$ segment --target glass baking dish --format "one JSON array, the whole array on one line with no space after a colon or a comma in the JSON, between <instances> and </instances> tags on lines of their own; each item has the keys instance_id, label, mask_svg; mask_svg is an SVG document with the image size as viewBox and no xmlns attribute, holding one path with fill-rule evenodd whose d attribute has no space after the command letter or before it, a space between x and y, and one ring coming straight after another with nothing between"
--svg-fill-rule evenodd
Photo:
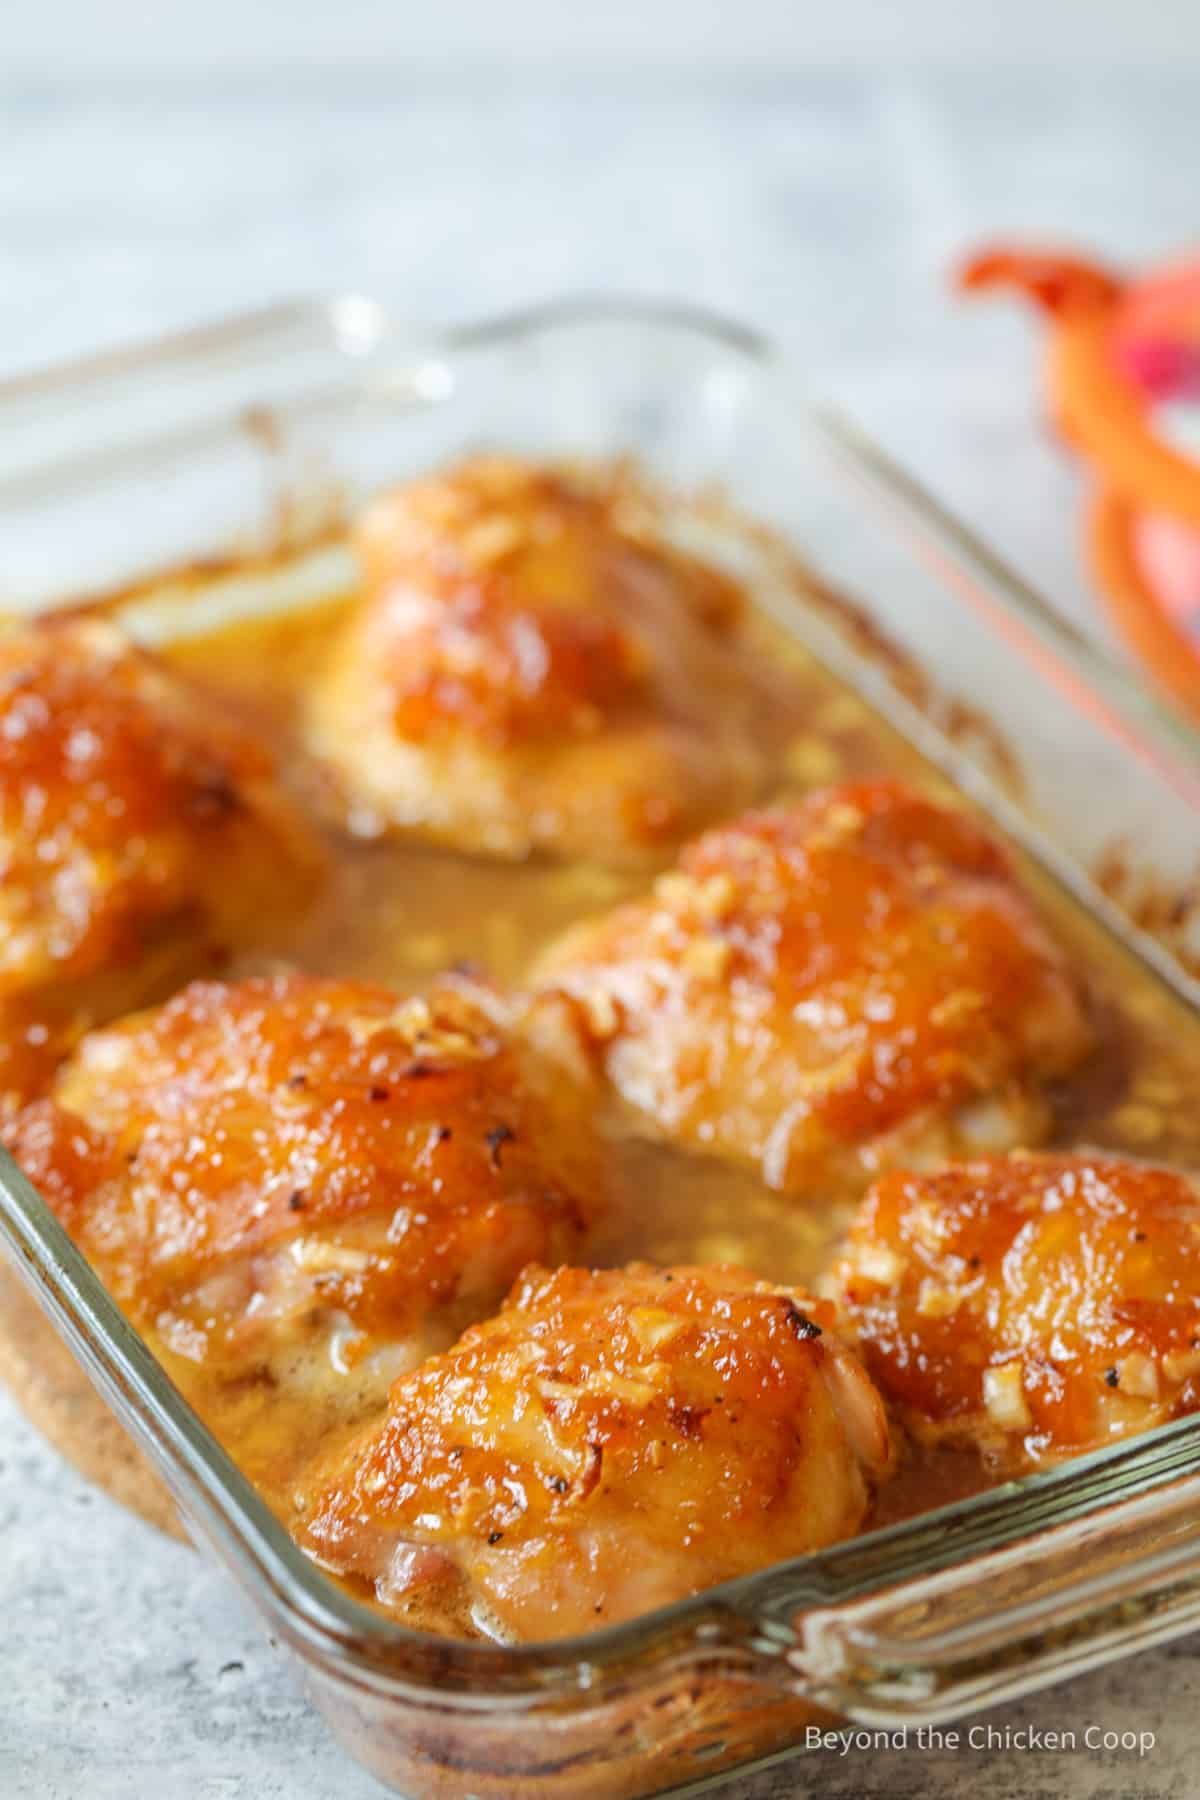
<instances>
[{"instance_id":1,"label":"glass baking dish","mask_svg":"<svg viewBox=\"0 0 1200 1800\"><path fill-rule=\"evenodd\" d=\"M770 348L741 327L682 308L581 300L427 337L402 329L370 299L297 304L0 387L0 592L9 611L30 610L121 587L124 617L149 636L265 606L293 606L333 590L348 566L339 527L365 493L460 450L485 443L556 458L632 456L750 571L762 602L825 664L965 789L1177 998L1200 1015L1193 896L1200 851L1200 755L1191 736L844 422L812 406ZM165 1483L194 1536L212 1548L294 1656L330 1727L351 1754L413 1800L495 1795L596 1797L691 1791L724 1771L803 1747L834 1718L880 1727L942 1722L1200 1625L1200 1417L1182 1422L583 1639L515 1648L444 1640L408 1630L357 1603L306 1560L172 1385L14 1164L0 1167L0 1228L18 1272Z\"/></svg>"}]
</instances>

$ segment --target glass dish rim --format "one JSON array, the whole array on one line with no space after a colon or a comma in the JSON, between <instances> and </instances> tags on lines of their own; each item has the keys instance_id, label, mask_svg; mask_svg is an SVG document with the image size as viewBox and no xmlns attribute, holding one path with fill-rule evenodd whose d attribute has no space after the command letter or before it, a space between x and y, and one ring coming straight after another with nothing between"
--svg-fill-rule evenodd
<instances>
[{"instance_id":1,"label":"glass dish rim","mask_svg":"<svg viewBox=\"0 0 1200 1800\"><path fill-rule=\"evenodd\" d=\"M184 1400L7 1152L0 1152L0 1229L23 1275L69 1344L172 1485L186 1489L184 1507L223 1548L239 1574L311 1654L438 1703L496 1707L569 1694L587 1703L604 1677L628 1670L657 1646L760 1647L764 1627L777 1654L788 1615L806 1606L827 1607L942 1572L965 1557L1005 1547L1200 1470L1200 1415L785 1563L587 1635L518 1646L450 1640L407 1627L358 1601L303 1554ZM1200 795L1200 740L1132 674L1071 624L863 432L834 409L809 401L789 359L758 331L696 305L607 294L570 296L434 331L409 331L375 300L358 293L297 300L0 381L0 404L51 401L92 381L114 380L230 350L251 351L258 340L297 327L324 325L337 349L353 359L356 338L396 339L411 365L578 324L616 323L697 334L775 372L797 399L797 426L908 520L924 539L949 549L990 602L1052 648L1076 679L1098 689L1118 714L1160 737Z\"/></svg>"}]
</instances>

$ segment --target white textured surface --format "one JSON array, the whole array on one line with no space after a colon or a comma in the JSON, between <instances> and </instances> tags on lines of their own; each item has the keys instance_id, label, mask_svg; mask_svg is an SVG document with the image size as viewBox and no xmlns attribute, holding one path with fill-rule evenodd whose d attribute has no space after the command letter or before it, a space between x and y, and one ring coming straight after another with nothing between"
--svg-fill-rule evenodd
<instances>
[{"instance_id":1,"label":"white textured surface","mask_svg":"<svg viewBox=\"0 0 1200 1800\"><path fill-rule=\"evenodd\" d=\"M891 77L775 71L698 80L572 75L550 80L519 68L503 81L446 71L421 83L396 60L323 73L312 9L303 7L299 42L318 45L285 80L251 58L217 90L195 70L207 66L196 39L192 74L85 81L80 68L154 69L163 60L121 29L139 10L115 4L110 16L114 41L83 58L74 36L51 58L54 20L81 8L25 8L0 60L0 368L16 369L297 291L367 287L421 318L460 317L569 287L681 294L743 315L791 341L818 385L846 402L951 501L1080 618L1089 616L1069 524L1074 481L1037 429L1030 332L1005 310L956 311L942 287L947 260L976 234L1019 230L1103 245L1119 256L1148 257L1185 242L1196 229L1196 82L1174 71L1073 76L1065 65L1033 74L965 72ZM379 1791L347 1769L222 1580L190 1553L156 1538L79 1484L0 1401L0 1794L4 1800L345 1800ZM840 1799L932 1800L969 1788L978 1799L1186 1800L1200 1684L1192 1643L1008 1709L996 1722L1097 1725L1158 1733L1148 1761L1070 1754L823 1756L754 1788L755 1800L809 1790ZM1187 5L1138 12L1161 46L1168 23L1196 16ZM1195 64L1196 34L1179 51Z\"/></svg>"},{"instance_id":2,"label":"white textured surface","mask_svg":"<svg viewBox=\"0 0 1200 1800\"><path fill-rule=\"evenodd\" d=\"M563 64L600 59L617 68L780 68L979 62L1020 67L1060 59L1069 71L1106 62L1127 67L1200 66L1194 0L1151 0L1140 6L1114 0L1005 0L1003 11L968 0L766 0L610 0L595 6L563 4L563 0L443 0L428 6L416 0L342 0L334 7L321 0L207 0L104 0L44 0L18 8L5 22L4 51L8 67L85 71L225 71L265 65L280 68L372 67L382 59L411 68L495 55L511 66L559 69Z\"/></svg>"}]
</instances>

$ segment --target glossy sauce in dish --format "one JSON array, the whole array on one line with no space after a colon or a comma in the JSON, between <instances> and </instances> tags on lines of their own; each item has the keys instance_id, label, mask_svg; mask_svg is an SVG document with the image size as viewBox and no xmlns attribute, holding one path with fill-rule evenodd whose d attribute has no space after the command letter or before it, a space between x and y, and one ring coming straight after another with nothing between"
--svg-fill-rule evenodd
<instances>
[{"instance_id":1,"label":"glossy sauce in dish","mask_svg":"<svg viewBox=\"0 0 1200 1800\"><path fill-rule=\"evenodd\" d=\"M647 866L628 869L563 858L507 862L353 829L362 824L305 749L305 698L334 661L355 596L345 595L291 613L245 621L176 642L164 655L200 689L212 688L276 753L281 781L327 843L326 878L301 904L279 910L252 949L235 952L222 974L233 980L283 979L291 969L410 994L433 987L445 970L515 989L566 929L637 898L673 859L673 846ZM854 1186L833 1178L798 1195L775 1192L753 1160L724 1162L641 1134L628 1111L612 1100L599 1111L607 1199L585 1241L588 1264L736 1265L791 1289L819 1292L841 1245L857 1198ZM1192 1168L1200 1165L1200 1110L1192 1103L1200 1030L1186 1009L1034 870L1021 866L1020 875L1084 986L1094 1048L1062 1073L1051 1065L1044 1087L1053 1123L1051 1146L1100 1148ZM756 691L756 741L771 771L754 802L787 805L833 783L897 775L939 799L949 787L897 733L764 617L753 612L718 670L705 662L714 705ZM384 1402L379 1384L308 1380L296 1391L280 1375L277 1342L268 1356L213 1354L204 1321L188 1317L206 1346L197 1354L146 1319L138 1321L178 1384L287 1524L309 1505L313 1458L325 1467L348 1437L376 1419ZM986 1465L971 1453L934 1441L910 1450L898 1474L880 1490L870 1522L887 1522L972 1491L990 1480ZM551 1263L574 1249L551 1233L529 1253ZM289 1287L283 1313L307 1327ZM119 1048L122 1028L99 1037ZM411 1072L411 1045L396 1069Z\"/></svg>"},{"instance_id":2,"label":"glossy sauce in dish","mask_svg":"<svg viewBox=\"0 0 1200 1800\"><path fill-rule=\"evenodd\" d=\"M535 860L516 866L385 839L348 839L335 829L330 882L310 909L277 931L274 959L256 954L237 966L254 972L280 963L389 983L402 991L426 985L444 968L457 964L481 969L501 983L517 982L560 931L644 891L648 877L589 864ZM1084 982L1098 1047L1053 1094L1056 1146L1087 1146L1193 1167L1200 1166L1200 1110L1190 1103L1200 1032L1188 1011L1037 871L1023 865L1021 875ZM643 1139L618 1116L610 1120L619 1200L590 1258L614 1266L634 1257L658 1263L735 1263L810 1288L827 1272L853 1210L852 1200L798 1201L771 1191L755 1172ZM786 801L832 781L887 772L914 779L936 796L950 793L948 785L903 738L770 621L755 616L751 630L773 672L778 773L766 797ZM246 622L177 645L170 654L188 673L229 693L278 745L298 744L298 696L326 660L349 599L292 615ZM252 1449L257 1436L277 1442L283 1434L272 1408L241 1396L206 1394L192 1373L188 1390L285 1516L290 1511L295 1474L314 1438L306 1433L294 1456ZM992 1478L973 1454L933 1445L913 1454L878 1495L874 1520L888 1522L977 1490ZM305 804L332 817L333 799L298 751L289 767Z\"/></svg>"}]
</instances>

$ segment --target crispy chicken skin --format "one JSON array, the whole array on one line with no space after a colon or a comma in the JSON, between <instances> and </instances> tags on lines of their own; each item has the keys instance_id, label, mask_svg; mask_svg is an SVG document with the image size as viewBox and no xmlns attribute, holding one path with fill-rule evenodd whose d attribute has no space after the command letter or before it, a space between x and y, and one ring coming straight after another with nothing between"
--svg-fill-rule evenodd
<instances>
[{"instance_id":1,"label":"crispy chicken skin","mask_svg":"<svg viewBox=\"0 0 1200 1800\"><path fill-rule=\"evenodd\" d=\"M762 711L746 671L731 681L743 608L733 582L690 557L633 536L616 500L556 473L502 457L480 457L388 493L364 513L356 540L367 589L312 706L312 746L339 774L354 818L363 830L409 832L471 852L516 859L535 851L624 865L653 857L710 818L752 799L766 768L753 734Z\"/></svg>"},{"instance_id":2,"label":"crispy chicken skin","mask_svg":"<svg viewBox=\"0 0 1200 1800\"><path fill-rule=\"evenodd\" d=\"M482 995L448 984L425 999L402 1000L375 986L302 975L192 984L164 1007L87 1036L56 1079L52 1098L32 1102L8 1128L8 1145L134 1323L178 1355L235 1374L262 1366L279 1384L328 1381L330 1368L386 1391L387 1380L499 1301L529 1257L561 1258L574 1249L600 1195L597 1153L574 1087L515 1040Z\"/></svg>"},{"instance_id":3,"label":"crispy chicken skin","mask_svg":"<svg viewBox=\"0 0 1200 1800\"><path fill-rule=\"evenodd\" d=\"M772 1188L798 1191L832 1180L851 1184L899 1156L923 1158L1038 1141L1048 1120L1039 1085L1070 1070L1089 1049L1089 1032L1070 975L1018 886L1004 852L964 813L935 803L897 780L845 784L714 829L685 849L677 870L660 878L649 896L570 930L543 958L533 980L574 998L585 1033L615 1087L660 1136L758 1166Z\"/></svg>"},{"instance_id":4,"label":"crispy chicken skin","mask_svg":"<svg viewBox=\"0 0 1200 1800\"><path fill-rule=\"evenodd\" d=\"M318 877L319 853L275 784L269 752L182 680L104 621L76 616L45 621L0 638L0 1092L25 1094L50 1071L65 1034L166 994L179 982L208 968L233 944L260 930L263 915L294 904Z\"/></svg>"},{"instance_id":5,"label":"crispy chicken skin","mask_svg":"<svg viewBox=\"0 0 1200 1800\"><path fill-rule=\"evenodd\" d=\"M830 1306L731 1267L661 1269L636 1264L613 1271L527 1269L499 1316L469 1330L454 1348L395 1384L384 1422L356 1443L312 1503L300 1538L326 1567L368 1581L383 1604L403 1608L419 1590L460 1583L478 1625L523 1640L557 1637L611 1623L851 1534L867 1517L872 1482L890 1467L890 1437L880 1397L833 1329Z\"/></svg>"},{"instance_id":6,"label":"crispy chicken skin","mask_svg":"<svg viewBox=\"0 0 1200 1800\"><path fill-rule=\"evenodd\" d=\"M1167 1169L1090 1155L1020 1154L980 1160L926 1175L894 1171L881 1178L861 1204L832 1280L870 1371L917 1437L975 1443L990 1462L1013 1468L1074 1455L1200 1407L1200 1196L1190 1179Z\"/></svg>"}]
</instances>

